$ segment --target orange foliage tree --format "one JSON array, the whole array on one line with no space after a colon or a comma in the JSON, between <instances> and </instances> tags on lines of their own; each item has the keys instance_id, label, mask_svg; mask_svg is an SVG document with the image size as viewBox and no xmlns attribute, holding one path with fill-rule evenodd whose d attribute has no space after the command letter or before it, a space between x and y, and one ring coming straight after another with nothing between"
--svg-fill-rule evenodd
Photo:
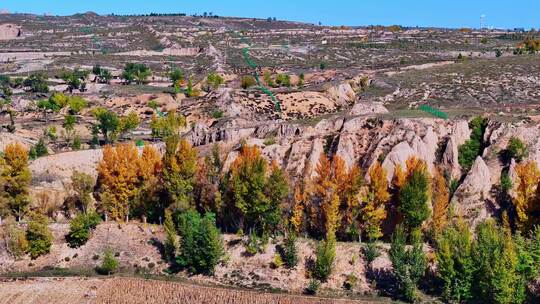
<instances>
[{"instance_id":1,"label":"orange foliage tree","mask_svg":"<svg viewBox=\"0 0 540 304\"><path fill-rule=\"evenodd\" d=\"M311 171L311 167L308 163L304 169L304 173L302 178L296 182L292 199L292 205L290 219L291 228L293 229L295 233L299 234L305 225L305 208L307 203L309 199L310 189L311 184L308 176Z\"/></svg>"},{"instance_id":2,"label":"orange foliage tree","mask_svg":"<svg viewBox=\"0 0 540 304\"><path fill-rule=\"evenodd\" d=\"M517 215L517 226L522 230L531 229L535 224L539 224L540 220L540 216L533 216L540 212L540 171L535 161L528 161L517 164L515 169L517 177L515 192L515 197L513 202Z\"/></svg>"},{"instance_id":3,"label":"orange foliage tree","mask_svg":"<svg viewBox=\"0 0 540 304\"><path fill-rule=\"evenodd\" d=\"M150 194L153 193L159 189L161 170L161 159L159 154L154 147L145 146L141 154L134 144L121 144L114 147L109 145L103 149L103 156L97 167L98 174L97 185L102 210L108 214L113 220L123 220L127 218L133 208L138 208L140 204L147 202L151 198Z\"/></svg>"},{"instance_id":4,"label":"orange foliage tree","mask_svg":"<svg viewBox=\"0 0 540 304\"><path fill-rule=\"evenodd\" d=\"M338 232L338 235L344 238L349 234L355 219L358 213L359 201L359 194L361 190L363 181L359 168L354 166L347 170L344 161L338 156L334 156L331 162L326 155L321 154L319 161L315 170L316 175L310 184L309 191L309 198L310 204L309 208L311 221L310 227L315 233L323 235L327 234L329 227Z\"/></svg>"},{"instance_id":5,"label":"orange foliage tree","mask_svg":"<svg viewBox=\"0 0 540 304\"><path fill-rule=\"evenodd\" d=\"M432 211L431 232L433 237L439 235L448 222L448 216L450 197L445 177L442 173L440 168L435 169L435 175L432 182L432 196L433 194L432 203Z\"/></svg>"},{"instance_id":6,"label":"orange foliage tree","mask_svg":"<svg viewBox=\"0 0 540 304\"><path fill-rule=\"evenodd\" d=\"M99 195L102 205L102 209L115 220L123 220L129 213L130 202L135 197L139 183L138 169L138 151L135 145L131 144L122 144L115 147L107 146L103 149L103 158L98 164L97 170L98 174L97 182L99 191Z\"/></svg>"},{"instance_id":7,"label":"orange foliage tree","mask_svg":"<svg viewBox=\"0 0 540 304\"><path fill-rule=\"evenodd\" d=\"M162 199L163 188L162 184L162 158L159 152L152 146L144 146L138 162L139 169L138 184L138 190L133 202L133 214L141 217L150 219L153 222L158 222L160 218L164 219L164 210L166 207L166 200Z\"/></svg>"}]
</instances>

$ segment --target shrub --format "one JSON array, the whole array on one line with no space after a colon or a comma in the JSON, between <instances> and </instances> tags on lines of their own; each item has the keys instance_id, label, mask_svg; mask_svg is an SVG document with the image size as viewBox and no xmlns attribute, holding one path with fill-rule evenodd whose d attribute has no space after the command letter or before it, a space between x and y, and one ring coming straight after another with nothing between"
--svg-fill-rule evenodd
<instances>
[{"instance_id":1,"label":"shrub","mask_svg":"<svg viewBox=\"0 0 540 304\"><path fill-rule=\"evenodd\" d=\"M419 231L415 231L412 236L412 248L406 248L406 237L402 227L398 225L398 227L392 236L391 248L389 252L389 256L392 263L394 274L396 278L399 292L406 301L414 302L418 297L417 285L419 281L423 276L427 267L427 261L424 253L422 250L422 244Z\"/></svg>"},{"instance_id":2,"label":"shrub","mask_svg":"<svg viewBox=\"0 0 540 304\"><path fill-rule=\"evenodd\" d=\"M49 154L48 151L47 147L43 138L40 138L36 144L32 147L30 152L28 153L30 154L32 154L28 156L32 159L33 159L48 155Z\"/></svg>"},{"instance_id":3,"label":"shrub","mask_svg":"<svg viewBox=\"0 0 540 304\"><path fill-rule=\"evenodd\" d=\"M279 268L283 265L283 261L280 254L275 254L271 265L273 269Z\"/></svg>"},{"instance_id":4,"label":"shrub","mask_svg":"<svg viewBox=\"0 0 540 304\"><path fill-rule=\"evenodd\" d=\"M210 87L211 88L215 90L216 89L224 83L224 79L219 74L215 73L210 73L207 77L207 82Z\"/></svg>"},{"instance_id":5,"label":"shrub","mask_svg":"<svg viewBox=\"0 0 540 304\"><path fill-rule=\"evenodd\" d=\"M503 172L500 177L501 189L502 193L503 193L507 194L512 188L512 180L509 175L508 172Z\"/></svg>"},{"instance_id":6,"label":"shrub","mask_svg":"<svg viewBox=\"0 0 540 304\"><path fill-rule=\"evenodd\" d=\"M528 156L528 152L527 147L519 138L514 137L510 138L510 139L506 149L508 153L508 160L514 158L517 162L521 161L527 157Z\"/></svg>"},{"instance_id":7,"label":"shrub","mask_svg":"<svg viewBox=\"0 0 540 304\"><path fill-rule=\"evenodd\" d=\"M257 234L252 232L253 233L250 233L247 241L245 244L246 254L251 255L251 256L264 251L263 245L263 241L261 237L257 236Z\"/></svg>"},{"instance_id":8,"label":"shrub","mask_svg":"<svg viewBox=\"0 0 540 304\"><path fill-rule=\"evenodd\" d=\"M266 84L271 87L275 87L276 85L274 81L270 72L269 71L265 71L263 74L263 79Z\"/></svg>"},{"instance_id":9,"label":"shrub","mask_svg":"<svg viewBox=\"0 0 540 304\"><path fill-rule=\"evenodd\" d=\"M2 228L0 231L1 235L5 242L7 251L17 260L23 257L25 253L28 249L28 240L27 242L25 231L17 226L17 224L13 218L8 218L4 223Z\"/></svg>"},{"instance_id":10,"label":"shrub","mask_svg":"<svg viewBox=\"0 0 540 304\"><path fill-rule=\"evenodd\" d=\"M46 217L42 215L38 214L33 214L29 223L28 224L28 228L26 233L26 237L28 241L28 252L33 259L38 257L49 252L52 244L53 237L48 227L48 221Z\"/></svg>"},{"instance_id":11,"label":"shrub","mask_svg":"<svg viewBox=\"0 0 540 304\"><path fill-rule=\"evenodd\" d=\"M173 82L173 86L178 86L180 83L181 82L185 80L184 72L181 70L176 68L172 70L169 75L170 80Z\"/></svg>"},{"instance_id":12,"label":"shrub","mask_svg":"<svg viewBox=\"0 0 540 304\"><path fill-rule=\"evenodd\" d=\"M310 279L308 287L305 289L305 293L311 295L315 295L318 291L319 289L321 284L319 280L314 279Z\"/></svg>"},{"instance_id":13,"label":"shrub","mask_svg":"<svg viewBox=\"0 0 540 304\"><path fill-rule=\"evenodd\" d=\"M47 76L44 74L40 73L38 74L33 74L24 80L23 85L30 88L31 92L38 93L47 93L49 92L49 88L47 82Z\"/></svg>"},{"instance_id":14,"label":"shrub","mask_svg":"<svg viewBox=\"0 0 540 304\"><path fill-rule=\"evenodd\" d=\"M87 214L80 214L76 217L70 222L70 230L66 238L68 242L71 247L79 247L85 244L88 240L90 236L91 231L96 228L99 223L101 219L97 213L92 212Z\"/></svg>"},{"instance_id":15,"label":"shrub","mask_svg":"<svg viewBox=\"0 0 540 304\"><path fill-rule=\"evenodd\" d=\"M81 140L79 136L75 136L73 139L73 141L71 145L72 150L77 151L81 149Z\"/></svg>"},{"instance_id":16,"label":"shrub","mask_svg":"<svg viewBox=\"0 0 540 304\"><path fill-rule=\"evenodd\" d=\"M165 213L164 229L166 233L166 239L164 243L164 247L165 256L169 262L175 261L174 260L178 251L179 246L178 242L178 238L173 220L172 221L172 216L171 212L167 210Z\"/></svg>"},{"instance_id":17,"label":"shrub","mask_svg":"<svg viewBox=\"0 0 540 304\"><path fill-rule=\"evenodd\" d=\"M224 251L221 236L215 224L215 215L207 212L202 219L198 212L190 210L180 216L178 223L179 232L182 237L180 243L180 253L176 260L179 266L186 268L189 272L194 273L211 274L222 256Z\"/></svg>"},{"instance_id":18,"label":"shrub","mask_svg":"<svg viewBox=\"0 0 540 304\"><path fill-rule=\"evenodd\" d=\"M487 119L479 116L471 120L469 124L469 128L471 129L471 137L464 144L459 146L458 157L458 161L462 168L467 172L470 170L477 156L481 155L483 150L483 137L488 123Z\"/></svg>"},{"instance_id":19,"label":"shrub","mask_svg":"<svg viewBox=\"0 0 540 304\"><path fill-rule=\"evenodd\" d=\"M296 235L293 233L289 233L288 237L285 240L284 246L283 247L281 251L281 256L283 260L283 261L287 268L295 268L298 263L299 259L296 244Z\"/></svg>"},{"instance_id":20,"label":"shrub","mask_svg":"<svg viewBox=\"0 0 540 304\"><path fill-rule=\"evenodd\" d=\"M459 181L456 179L452 179L450 182L449 189L449 194L451 198L456 191L459 186Z\"/></svg>"},{"instance_id":21,"label":"shrub","mask_svg":"<svg viewBox=\"0 0 540 304\"><path fill-rule=\"evenodd\" d=\"M241 78L241 87L244 89L246 89L250 87L255 85L257 83L255 78L252 76L250 75L246 75Z\"/></svg>"},{"instance_id":22,"label":"shrub","mask_svg":"<svg viewBox=\"0 0 540 304\"><path fill-rule=\"evenodd\" d=\"M298 81L297 86L301 88L302 87L304 86L305 78L304 72L303 74L302 72L299 76L299 80Z\"/></svg>"},{"instance_id":23,"label":"shrub","mask_svg":"<svg viewBox=\"0 0 540 304\"><path fill-rule=\"evenodd\" d=\"M224 113L222 113L224 112L220 110L216 110L212 112L212 116L214 119L218 119L222 118Z\"/></svg>"},{"instance_id":24,"label":"shrub","mask_svg":"<svg viewBox=\"0 0 540 304\"><path fill-rule=\"evenodd\" d=\"M347 275L346 279L343 285L344 288L348 290L349 290L353 289L354 285L355 287L358 281L358 279L354 274L350 274L348 275Z\"/></svg>"},{"instance_id":25,"label":"shrub","mask_svg":"<svg viewBox=\"0 0 540 304\"><path fill-rule=\"evenodd\" d=\"M364 256L366 263L367 263L369 267L375 259L380 256L380 252L377 246L376 242L368 242L366 246L363 249Z\"/></svg>"},{"instance_id":26,"label":"shrub","mask_svg":"<svg viewBox=\"0 0 540 304\"><path fill-rule=\"evenodd\" d=\"M114 257L112 250L108 248L108 249L105 250L103 260L100 266L96 269L98 273L105 275L109 275L113 273L117 270L119 264L118 260Z\"/></svg>"},{"instance_id":27,"label":"shrub","mask_svg":"<svg viewBox=\"0 0 540 304\"><path fill-rule=\"evenodd\" d=\"M290 87L291 86L290 77L289 75L285 74L278 74L276 78L276 84L281 85L279 86L283 86Z\"/></svg>"},{"instance_id":28,"label":"shrub","mask_svg":"<svg viewBox=\"0 0 540 304\"><path fill-rule=\"evenodd\" d=\"M276 142L276 141L275 137L270 137L266 139L265 139L263 143L266 146L274 145Z\"/></svg>"},{"instance_id":29,"label":"shrub","mask_svg":"<svg viewBox=\"0 0 540 304\"><path fill-rule=\"evenodd\" d=\"M334 261L336 253L335 250L335 237L331 237L326 240L319 243L317 249L316 255L316 259L315 263L313 267L312 273L315 278L323 282L327 281L327 280L331 274Z\"/></svg>"}]
</instances>

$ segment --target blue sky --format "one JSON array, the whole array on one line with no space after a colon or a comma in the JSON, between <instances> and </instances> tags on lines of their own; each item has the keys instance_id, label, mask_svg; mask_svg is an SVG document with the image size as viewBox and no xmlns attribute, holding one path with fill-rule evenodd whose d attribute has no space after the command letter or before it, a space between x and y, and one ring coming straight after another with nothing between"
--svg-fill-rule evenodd
<instances>
[{"instance_id":1,"label":"blue sky","mask_svg":"<svg viewBox=\"0 0 540 304\"><path fill-rule=\"evenodd\" d=\"M184 12L188 14L211 12L223 16L234 16L266 18L271 16L283 20L292 20L316 23L320 21L326 25L370 25L374 24L387 25L397 24L411 26L478 27L480 23L480 16L485 14L485 25L504 28L522 27L527 28L540 28L540 0L383 0L267 0L263 1L251 0L141 0L74 0L0 0L0 9L7 9L11 12L26 12L39 14L50 13L57 15L67 15L79 12L93 11L102 14L114 13L123 14L158 12Z\"/></svg>"}]
</instances>

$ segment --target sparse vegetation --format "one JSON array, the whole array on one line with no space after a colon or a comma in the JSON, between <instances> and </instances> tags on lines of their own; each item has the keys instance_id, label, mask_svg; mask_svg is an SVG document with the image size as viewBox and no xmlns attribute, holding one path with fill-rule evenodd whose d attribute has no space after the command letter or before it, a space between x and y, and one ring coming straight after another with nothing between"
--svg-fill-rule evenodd
<instances>
[{"instance_id":1,"label":"sparse vegetation","mask_svg":"<svg viewBox=\"0 0 540 304\"><path fill-rule=\"evenodd\" d=\"M247 89L250 87L254 86L256 83L256 81L254 77L250 75L245 75L247 76L242 76L241 81L241 86L243 89Z\"/></svg>"}]
</instances>

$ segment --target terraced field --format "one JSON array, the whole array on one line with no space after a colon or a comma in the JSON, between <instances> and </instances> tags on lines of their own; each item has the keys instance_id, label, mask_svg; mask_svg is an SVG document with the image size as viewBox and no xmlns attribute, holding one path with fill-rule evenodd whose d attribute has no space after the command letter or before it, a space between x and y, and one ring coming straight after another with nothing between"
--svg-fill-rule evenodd
<instances>
[{"instance_id":1,"label":"terraced field","mask_svg":"<svg viewBox=\"0 0 540 304\"><path fill-rule=\"evenodd\" d=\"M249 291L226 289L189 285L181 283L129 278L114 278L110 279L88 278L37 278L24 280L5 281L0 284L0 304L24 304L31 303L35 304L48 303L62 304L83 303L131 304L201 303L211 304L232 303L241 304L245 303L270 304L316 304L329 303L352 304L389 303L388 301L378 300L352 300L330 299L292 295L261 293Z\"/></svg>"}]
</instances>

